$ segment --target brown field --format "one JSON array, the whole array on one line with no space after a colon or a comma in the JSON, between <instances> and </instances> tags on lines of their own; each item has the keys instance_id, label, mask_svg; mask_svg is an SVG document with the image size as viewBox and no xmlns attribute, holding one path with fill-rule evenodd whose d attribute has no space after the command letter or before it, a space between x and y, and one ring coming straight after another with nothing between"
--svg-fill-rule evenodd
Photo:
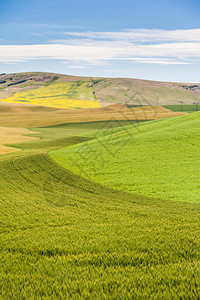
<instances>
[{"instance_id":1,"label":"brown field","mask_svg":"<svg viewBox=\"0 0 200 300\"><path fill-rule=\"evenodd\" d=\"M106 107L93 109L72 110L68 110L46 107L37 106L19 105L8 105L0 105L0 126L5 127L9 127L28 128L35 127L50 126L58 124L80 122L80 123L85 122L103 121L112 120L152 120L173 117L186 114L182 113L173 112L163 107L159 106L146 106L135 108L127 108L126 105L111 105Z\"/></svg>"},{"instance_id":2,"label":"brown field","mask_svg":"<svg viewBox=\"0 0 200 300\"><path fill-rule=\"evenodd\" d=\"M4 127L0 127L0 154L5 154L21 150L7 146L6 145L10 143L19 143L33 141L38 139L40 138L25 136L28 135L38 133L29 130L25 128L18 128Z\"/></svg>"}]
</instances>

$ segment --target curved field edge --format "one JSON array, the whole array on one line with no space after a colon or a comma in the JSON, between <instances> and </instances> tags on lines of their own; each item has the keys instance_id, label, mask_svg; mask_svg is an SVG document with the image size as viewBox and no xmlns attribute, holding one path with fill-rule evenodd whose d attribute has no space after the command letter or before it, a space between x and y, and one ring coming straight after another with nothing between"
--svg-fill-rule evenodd
<instances>
[{"instance_id":1,"label":"curved field edge","mask_svg":"<svg viewBox=\"0 0 200 300\"><path fill-rule=\"evenodd\" d=\"M22 143L13 143L7 145L11 151L14 149L24 150L17 153L8 154L0 155L0 161L13 158L36 154L41 153L46 153L51 150L69 146L86 141L92 139L96 138L100 135L106 134L111 131L115 131L117 127L121 127L130 124L137 124L136 121L128 121L124 120L122 121L114 120L109 121L101 121L81 123L67 123L50 126L33 128L29 128L32 137L37 139L37 141ZM8 127L7 130L11 130ZM18 128L14 130L19 130ZM22 130L27 130L26 128ZM35 134L34 132L38 132Z\"/></svg>"},{"instance_id":2,"label":"curved field edge","mask_svg":"<svg viewBox=\"0 0 200 300\"><path fill-rule=\"evenodd\" d=\"M34 137L30 135L36 134L39 132L35 131L30 131L29 129L21 128L1 127L0 128L0 155L9 153L17 151L21 150L20 149L9 147L9 143L17 143L29 142L34 141L39 139L38 137L34 136Z\"/></svg>"},{"instance_id":3,"label":"curved field edge","mask_svg":"<svg viewBox=\"0 0 200 300\"><path fill-rule=\"evenodd\" d=\"M199 205L188 203L159 200L117 191L92 182L72 173L54 162L47 154L41 154L13 160L8 160L0 163L0 181L1 191L0 195L1 237L0 253L1 259L1 274L0 289L2 298L55 297L59 298L84 299L104 298L109 299L115 298L120 294L125 299L170 298L176 299L183 297L198 298L200 290L199 258L200 254L199 227Z\"/></svg>"},{"instance_id":4,"label":"curved field edge","mask_svg":"<svg viewBox=\"0 0 200 300\"><path fill-rule=\"evenodd\" d=\"M200 176L200 160L199 155L200 125L199 121L200 113L192 114L169 119L153 121L123 127L119 133L115 128L113 133L102 136L95 140L75 146L50 152L50 156L59 164L76 173L97 182L117 189L159 198L193 202L200 202L199 178Z\"/></svg>"}]
</instances>

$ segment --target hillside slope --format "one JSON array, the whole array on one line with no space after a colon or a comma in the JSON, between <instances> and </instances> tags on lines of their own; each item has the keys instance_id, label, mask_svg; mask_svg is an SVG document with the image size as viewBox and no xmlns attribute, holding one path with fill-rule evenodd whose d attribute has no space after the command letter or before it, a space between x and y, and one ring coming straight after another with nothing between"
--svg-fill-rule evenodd
<instances>
[{"instance_id":1,"label":"hillside slope","mask_svg":"<svg viewBox=\"0 0 200 300\"><path fill-rule=\"evenodd\" d=\"M76 146L51 152L51 157L63 166L78 174L90 178L95 181L118 189L160 198L178 200L183 201L200 202L200 190L199 186L200 170L200 157L199 153L200 143L200 112L192 114L169 119L153 121L125 127L118 133L113 132L96 140L92 141Z\"/></svg>"},{"instance_id":2,"label":"hillside slope","mask_svg":"<svg viewBox=\"0 0 200 300\"><path fill-rule=\"evenodd\" d=\"M47 101L47 105L52 105L52 100L55 106L57 100L64 101L74 100L89 101L93 102L88 104L100 103L103 106L115 103L128 103L132 105L153 105L160 104L158 105L180 104L180 102L189 103L193 103L199 101L200 91L200 84L160 82L136 79L118 78L97 78L69 76L68 75L47 73L25 73L0 75L0 102L26 103L42 105ZM47 94L48 87L53 85L52 89ZM53 88L54 90L54 98L51 98ZM32 90L36 88L36 92ZM79 105L83 108L84 106Z\"/></svg>"},{"instance_id":3,"label":"hillside slope","mask_svg":"<svg viewBox=\"0 0 200 300\"><path fill-rule=\"evenodd\" d=\"M86 180L66 170L55 163L45 154L12 160L8 160L0 163L0 228L1 232L0 255L1 266L0 271L0 294L3 299L39 298L82 299L115 299L119 293L122 299L169 299L184 298L197 299L200 291L199 256L200 243L199 236L199 204L179 203L138 196L113 190Z\"/></svg>"}]
</instances>

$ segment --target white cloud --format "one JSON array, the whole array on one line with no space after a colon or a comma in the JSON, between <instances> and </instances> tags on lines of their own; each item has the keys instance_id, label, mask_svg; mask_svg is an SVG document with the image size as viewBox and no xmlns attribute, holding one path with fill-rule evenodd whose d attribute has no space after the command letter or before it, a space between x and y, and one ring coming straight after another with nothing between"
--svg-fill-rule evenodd
<instances>
[{"instance_id":1,"label":"white cloud","mask_svg":"<svg viewBox=\"0 0 200 300\"><path fill-rule=\"evenodd\" d=\"M68 36L81 37L93 39L106 40L123 40L135 42L149 42L153 43L165 41L175 42L192 41L200 41L200 29L182 30L161 30L153 29L155 30L145 29L127 29L127 30L116 32L66 32L65 34Z\"/></svg>"},{"instance_id":2,"label":"white cloud","mask_svg":"<svg viewBox=\"0 0 200 300\"><path fill-rule=\"evenodd\" d=\"M88 65L107 65L116 61L129 61L141 63L160 64L190 64L200 60L200 29L167 31L161 30L128 30L120 32L103 32L67 33L69 37L63 40L56 40L52 41L48 44L32 45L0 45L0 62L8 63L25 61L33 59L55 59L69 62L72 68L77 68L77 65L83 66Z\"/></svg>"}]
</instances>

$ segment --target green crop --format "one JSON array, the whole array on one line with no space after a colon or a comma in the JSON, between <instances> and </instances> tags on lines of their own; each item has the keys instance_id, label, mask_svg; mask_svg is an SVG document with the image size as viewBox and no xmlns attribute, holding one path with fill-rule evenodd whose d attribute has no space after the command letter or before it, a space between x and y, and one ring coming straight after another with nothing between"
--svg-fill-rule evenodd
<instances>
[{"instance_id":1,"label":"green crop","mask_svg":"<svg viewBox=\"0 0 200 300\"><path fill-rule=\"evenodd\" d=\"M136 186L141 193L147 193L147 183L143 179L150 181L152 164L159 164L164 151L173 175L174 170L172 162L178 163L175 151L173 158L169 158L170 151L180 145L184 148L178 152L185 155L185 169L190 176L191 190L194 186L194 179L198 172L191 175L191 170L198 170L198 165L191 160L186 163L186 157L197 155L198 131L198 123L199 114L168 120L147 122L125 126L128 122L115 121L66 124L33 129L41 140L11 145L23 150L13 153L0 156L0 299L7 299L198 299L200 292L200 239L200 208L199 203L192 203L170 200L169 178L164 193L158 184L157 193L166 196L158 198L134 194ZM87 176L90 169L91 179L104 182L104 186L70 172L68 168ZM51 156L64 166L58 164L46 153L50 150L66 146L70 147L51 152ZM181 200L180 190L181 182L180 177L174 186ZM146 173L140 176L142 157L146 164ZM131 193L110 188L106 184L122 189L131 190ZM136 183L133 175L134 165L139 175ZM191 148L185 148L186 137ZM155 144L157 152L150 146ZM104 161L100 160L103 154ZM156 182L154 177L152 183Z\"/></svg>"},{"instance_id":2,"label":"green crop","mask_svg":"<svg viewBox=\"0 0 200 300\"><path fill-rule=\"evenodd\" d=\"M182 104L174 105L164 105L164 107L174 112L186 112L190 113L195 112L200 110L200 106L198 102L194 102L194 104L184 104L180 105Z\"/></svg>"},{"instance_id":3,"label":"green crop","mask_svg":"<svg viewBox=\"0 0 200 300\"><path fill-rule=\"evenodd\" d=\"M188 203L159 200L112 190L84 179L66 170L58 165L45 154L4 161L0 163L0 212L1 222L0 227L1 233L0 256L0 294L3 299L132 299L177 299L184 298L197 299L200 292L200 267L199 260L200 256L199 223L199 205Z\"/></svg>"},{"instance_id":4,"label":"green crop","mask_svg":"<svg viewBox=\"0 0 200 300\"><path fill-rule=\"evenodd\" d=\"M51 153L51 157L63 166L76 173L108 186L135 193L160 198L175 200L195 202L200 202L200 187L199 183L200 173L200 159L199 155L200 139L200 112L188 115L164 120L147 122L129 126L117 133L118 129L115 129L116 133L101 137L88 143L56 151Z\"/></svg>"}]
</instances>

